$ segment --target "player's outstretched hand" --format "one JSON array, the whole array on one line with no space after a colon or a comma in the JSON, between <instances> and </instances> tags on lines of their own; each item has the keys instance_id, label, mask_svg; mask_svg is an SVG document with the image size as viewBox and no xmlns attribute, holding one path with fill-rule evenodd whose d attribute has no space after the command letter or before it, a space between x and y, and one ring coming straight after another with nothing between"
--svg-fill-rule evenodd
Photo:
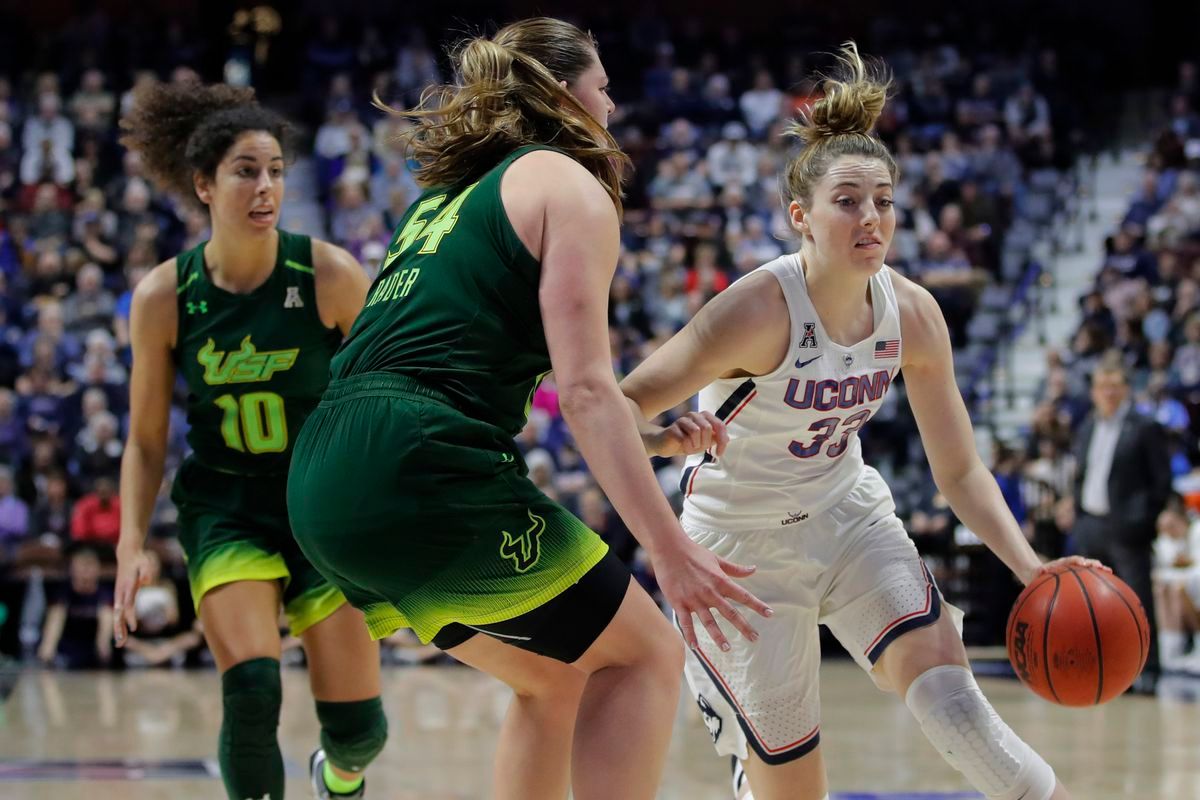
<instances>
[{"instance_id":1,"label":"player's outstretched hand","mask_svg":"<svg viewBox=\"0 0 1200 800\"><path fill-rule=\"evenodd\" d=\"M688 412L652 438L649 449L653 454L663 457L699 453L713 448L715 455L719 457L723 454L729 439L724 422L710 412Z\"/></svg>"},{"instance_id":2,"label":"player's outstretched hand","mask_svg":"<svg viewBox=\"0 0 1200 800\"><path fill-rule=\"evenodd\" d=\"M1033 570L1025 581L1026 586L1042 574L1051 574L1063 571L1071 567L1084 568L1094 568L1112 574L1112 569L1097 560L1074 555L1043 563Z\"/></svg>"},{"instance_id":3,"label":"player's outstretched hand","mask_svg":"<svg viewBox=\"0 0 1200 800\"><path fill-rule=\"evenodd\" d=\"M728 650L730 646L712 614L713 608L750 641L756 641L759 635L730 600L746 607L765 617L772 616L772 609L732 579L747 577L755 571L755 567L738 565L722 559L689 539L682 539L680 547L655 562L656 577L665 597L675 611L686 643L691 649L699 648L693 618L695 614L721 650Z\"/></svg>"},{"instance_id":4,"label":"player's outstretched hand","mask_svg":"<svg viewBox=\"0 0 1200 800\"><path fill-rule=\"evenodd\" d=\"M117 647L124 647L128 631L137 631L137 622L135 607L135 600L138 590L149 583L151 574L151 567L144 550L124 551L118 546L117 553L118 568L115 586L113 616L114 639Z\"/></svg>"}]
</instances>

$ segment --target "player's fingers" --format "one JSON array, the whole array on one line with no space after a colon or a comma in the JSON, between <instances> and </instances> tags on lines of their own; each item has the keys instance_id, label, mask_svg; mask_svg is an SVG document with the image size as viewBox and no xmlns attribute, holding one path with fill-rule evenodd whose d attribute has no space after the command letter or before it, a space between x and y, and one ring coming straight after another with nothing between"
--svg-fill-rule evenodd
<instances>
[{"instance_id":1,"label":"player's fingers","mask_svg":"<svg viewBox=\"0 0 1200 800\"><path fill-rule=\"evenodd\" d=\"M756 566L747 566L734 563L722 558L718 557L718 562L723 572L727 575L738 578L743 578L752 575L756 570Z\"/></svg>"},{"instance_id":2,"label":"player's fingers","mask_svg":"<svg viewBox=\"0 0 1200 800\"><path fill-rule=\"evenodd\" d=\"M719 598L714 604L715 609L736 628L743 637L752 642L758 641L759 637L757 630L752 626L748 622L738 610L723 598Z\"/></svg>"},{"instance_id":3,"label":"player's fingers","mask_svg":"<svg viewBox=\"0 0 1200 800\"><path fill-rule=\"evenodd\" d=\"M133 582L122 581L122 585L118 589L117 595L114 605L114 617L122 619L126 631L137 631L137 620L135 610L135 599L139 585L136 578Z\"/></svg>"},{"instance_id":4,"label":"player's fingers","mask_svg":"<svg viewBox=\"0 0 1200 800\"><path fill-rule=\"evenodd\" d=\"M694 650L698 649L698 642L696 638L691 612L686 609L681 609L681 613L677 613L677 620L685 642L689 648Z\"/></svg>"},{"instance_id":5,"label":"player's fingers","mask_svg":"<svg viewBox=\"0 0 1200 800\"><path fill-rule=\"evenodd\" d=\"M713 426L715 449L717 457L722 456L730 440L727 429L723 421L708 412L705 412Z\"/></svg>"},{"instance_id":6,"label":"player's fingers","mask_svg":"<svg viewBox=\"0 0 1200 800\"><path fill-rule=\"evenodd\" d=\"M126 607L123 599L119 593L114 603L113 612L113 628L114 640L118 646L123 646L127 632L127 628L125 616Z\"/></svg>"},{"instance_id":7,"label":"player's fingers","mask_svg":"<svg viewBox=\"0 0 1200 800\"><path fill-rule=\"evenodd\" d=\"M702 608L696 612L699 618L712 639L723 652L728 652L731 646L718 625L709 608Z\"/></svg>"},{"instance_id":8,"label":"player's fingers","mask_svg":"<svg viewBox=\"0 0 1200 800\"><path fill-rule=\"evenodd\" d=\"M749 591L731 580L727 580L721 588L721 595L749 608L764 617L771 617L774 613L772 608Z\"/></svg>"},{"instance_id":9,"label":"player's fingers","mask_svg":"<svg viewBox=\"0 0 1200 800\"><path fill-rule=\"evenodd\" d=\"M679 432L681 443L686 450L693 451L697 448L698 444L697 433L698 435L698 426L692 421L686 417L682 417L674 422L674 428Z\"/></svg>"}]
</instances>

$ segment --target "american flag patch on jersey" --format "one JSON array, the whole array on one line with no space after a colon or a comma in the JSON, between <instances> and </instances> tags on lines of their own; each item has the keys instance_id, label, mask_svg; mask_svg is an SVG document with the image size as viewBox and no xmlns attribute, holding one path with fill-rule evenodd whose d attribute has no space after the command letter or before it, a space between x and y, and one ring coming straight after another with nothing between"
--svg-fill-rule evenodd
<instances>
[{"instance_id":1,"label":"american flag patch on jersey","mask_svg":"<svg viewBox=\"0 0 1200 800\"><path fill-rule=\"evenodd\" d=\"M900 343L900 339L876 340L874 348L874 357L877 359L893 359L899 357Z\"/></svg>"}]
</instances>

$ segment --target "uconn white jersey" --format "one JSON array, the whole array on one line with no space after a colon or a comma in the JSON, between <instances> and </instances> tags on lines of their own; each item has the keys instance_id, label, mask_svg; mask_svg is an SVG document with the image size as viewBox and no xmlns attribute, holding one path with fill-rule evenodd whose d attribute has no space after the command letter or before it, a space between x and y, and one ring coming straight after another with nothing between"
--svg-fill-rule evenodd
<instances>
[{"instance_id":1,"label":"uconn white jersey","mask_svg":"<svg viewBox=\"0 0 1200 800\"><path fill-rule=\"evenodd\" d=\"M760 267L776 275L790 311L791 346L778 369L760 377L717 380L701 391L699 407L724 420L731 440L719 460L710 452L689 457L680 485L685 498L682 520L688 527L713 530L757 530L798 523L836 504L852 490L865 470L858 433L882 404L901 364L901 328L890 268L885 266L871 278L870 285L875 320L873 333L855 345L843 346L830 341L810 300L799 254L788 254Z\"/></svg>"}]
</instances>

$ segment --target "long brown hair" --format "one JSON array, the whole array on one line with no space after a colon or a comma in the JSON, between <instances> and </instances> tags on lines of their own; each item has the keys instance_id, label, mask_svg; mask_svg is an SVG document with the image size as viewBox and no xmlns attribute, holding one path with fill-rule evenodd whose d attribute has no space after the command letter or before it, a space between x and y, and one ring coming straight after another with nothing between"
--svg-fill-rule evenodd
<instances>
[{"instance_id":1,"label":"long brown hair","mask_svg":"<svg viewBox=\"0 0 1200 800\"><path fill-rule=\"evenodd\" d=\"M800 120L791 124L786 133L800 138L805 146L788 164L784 173L785 202L794 199L806 206L811 203L813 189L838 157L848 155L876 158L884 162L894 183L899 179L898 166L886 146L871 134L885 106L892 78L882 65L864 62L852 40L842 45L837 55L838 68L823 80L824 97L816 102L810 111L803 113Z\"/></svg>"},{"instance_id":2,"label":"long brown hair","mask_svg":"<svg viewBox=\"0 0 1200 800\"><path fill-rule=\"evenodd\" d=\"M415 178L423 187L460 185L485 172L519 146L542 143L561 150L583 165L602 184L620 213L621 209L621 185L631 163L612 137L559 82L573 83L597 59L596 42L590 35L563 20L541 17L511 23L490 38L476 37L462 41L450 52L459 83L429 87L414 110L396 110L376 101L378 106L392 114L414 120L417 124L403 134L408 154L418 163Z\"/></svg>"}]
</instances>

